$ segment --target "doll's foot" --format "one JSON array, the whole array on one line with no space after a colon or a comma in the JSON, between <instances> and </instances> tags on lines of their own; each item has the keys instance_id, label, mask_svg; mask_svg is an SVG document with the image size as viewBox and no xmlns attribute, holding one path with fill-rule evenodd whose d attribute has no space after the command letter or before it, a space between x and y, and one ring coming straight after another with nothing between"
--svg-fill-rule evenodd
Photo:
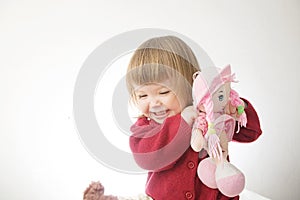
<instances>
[{"instance_id":1,"label":"doll's foot","mask_svg":"<svg viewBox=\"0 0 300 200\"><path fill-rule=\"evenodd\" d=\"M198 166L197 172L198 176L203 183L207 186L211 188L216 189L217 187L216 179L215 175L216 169L216 165L215 160L209 157L207 158L206 158L201 161L200 162Z\"/></svg>"},{"instance_id":2,"label":"doll's foot","mask_svg":"<svg viewBox=\"0 0 300 200\"><path fill-rule=\"evenodd\" d=\"M115 196L108 195L104 195L104 188L100 182L92 182L89 186L84 192L83 200L117 200L119 199Z\"/></svg>"},{"instance_id":3,"label":"doll's foot","mask_svg":"<svg viewBox=\"0 0 300 200\"><path fill-rule=\"evenodd\" d=\"M216 182L219 190L225 195L229 197L233 197L239 195L243 190L245 186L245 177L243 173L236 167L230 163L226 161L224 163L217 166L216 173Z\"/></svg>"}]
</instances>

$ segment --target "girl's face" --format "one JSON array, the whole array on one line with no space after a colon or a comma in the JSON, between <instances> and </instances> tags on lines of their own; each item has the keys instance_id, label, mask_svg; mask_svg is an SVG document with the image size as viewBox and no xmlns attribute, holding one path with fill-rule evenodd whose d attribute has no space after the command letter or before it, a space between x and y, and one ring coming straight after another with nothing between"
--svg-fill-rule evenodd
<instances>
[{"instance_id":1,"label":"girl's face","mask_svg":"<svg viewBox=\"0 0 300 200\"><path fill-rule=\"evenodd\" d=\"M161 83L161 84L157 83L145 84L147 85L138 86L135 91L137 107L146 117L152 119L158 123L162 124L166 118L173 116L181 112L182 108L178 99L176 95L168 86L168 84Z\"/></svg>"}]
</instances>

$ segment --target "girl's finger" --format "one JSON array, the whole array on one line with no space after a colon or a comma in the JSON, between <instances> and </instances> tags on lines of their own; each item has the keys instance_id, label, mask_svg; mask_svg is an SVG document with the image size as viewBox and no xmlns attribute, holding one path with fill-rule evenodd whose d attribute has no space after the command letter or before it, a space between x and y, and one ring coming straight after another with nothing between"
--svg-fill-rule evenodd
<instances>
[{"instance_id":1,"label":"girl's finger","mask_svg":"<svg viewBox=\"0 0 300 200\"><path fill-rule=\"evenodd\" d=\"M236 107L235 107L231 105L230 107L230 111L233 115L234 114L238 111L236 111Z\"/></svg>"},{"instance_id":2,"label":"girl's finger","mask_svg":"<svg viewBox=\"0 0 300 200\"><path fill-rule=\"evenodd\" d=\"M229 103L225 106L224 111L226 114L230 114Z\"/></svg>"}]
</instances>

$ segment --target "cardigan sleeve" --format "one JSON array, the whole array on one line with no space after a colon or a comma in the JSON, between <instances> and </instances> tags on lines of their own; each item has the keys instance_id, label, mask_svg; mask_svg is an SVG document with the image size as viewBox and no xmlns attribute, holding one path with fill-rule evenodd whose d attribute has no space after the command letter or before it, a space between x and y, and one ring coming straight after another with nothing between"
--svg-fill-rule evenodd
<instances>
[{"instance_id":1,"label":"cardigan sleeve","mask_svg":"<svg viewBox=\"0 0 300 200\"><path fill-rule=\"evenodd\" d=\"M262 131L260 127L260 123L259 118L254 108L251 104L250 102L245 99L241 99L246 103L247 107L246 106L245 110L247 117L247 123L246 127L241 127L239 132L237 133L236 134L236 129L232 139L235 141L247 143L248 142L252 142L256 140L262 133Z\"/></svg>"},{"instance_id":2,"label":"cardigan sleeve","mask_svg":"<svg viewBox=\"0 0 300 200\"><path fill-rule=\"evenodd\" d=\"M160 171L168 169L172 167L180 157L188 148L190 144L191 130L190 126L184 121L180 114L170 117L165 120L163 124L159 124L152 120L148 120L148 119L144 117L139 119L131 128L132 135L130 137L130 147L136 162L140 167L149 171Z\"/></svg>"}]
</instances>

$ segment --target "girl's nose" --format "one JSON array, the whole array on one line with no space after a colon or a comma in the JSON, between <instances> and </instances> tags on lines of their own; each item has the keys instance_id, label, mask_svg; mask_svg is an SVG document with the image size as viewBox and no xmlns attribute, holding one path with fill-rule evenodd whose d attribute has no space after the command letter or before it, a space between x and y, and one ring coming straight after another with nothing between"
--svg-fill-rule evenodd
<instances>
[{"instance_id":1,"label":"girl's nose","mask_svg":"<svg viewBox=\"0 0 300 200\"><path fill-rule=\"evenodd\" d=\"M151 99L150 104L151 107L161 105L161 103L159 99L160 98L155 97Z\"/></svg>"}]
</instances>

